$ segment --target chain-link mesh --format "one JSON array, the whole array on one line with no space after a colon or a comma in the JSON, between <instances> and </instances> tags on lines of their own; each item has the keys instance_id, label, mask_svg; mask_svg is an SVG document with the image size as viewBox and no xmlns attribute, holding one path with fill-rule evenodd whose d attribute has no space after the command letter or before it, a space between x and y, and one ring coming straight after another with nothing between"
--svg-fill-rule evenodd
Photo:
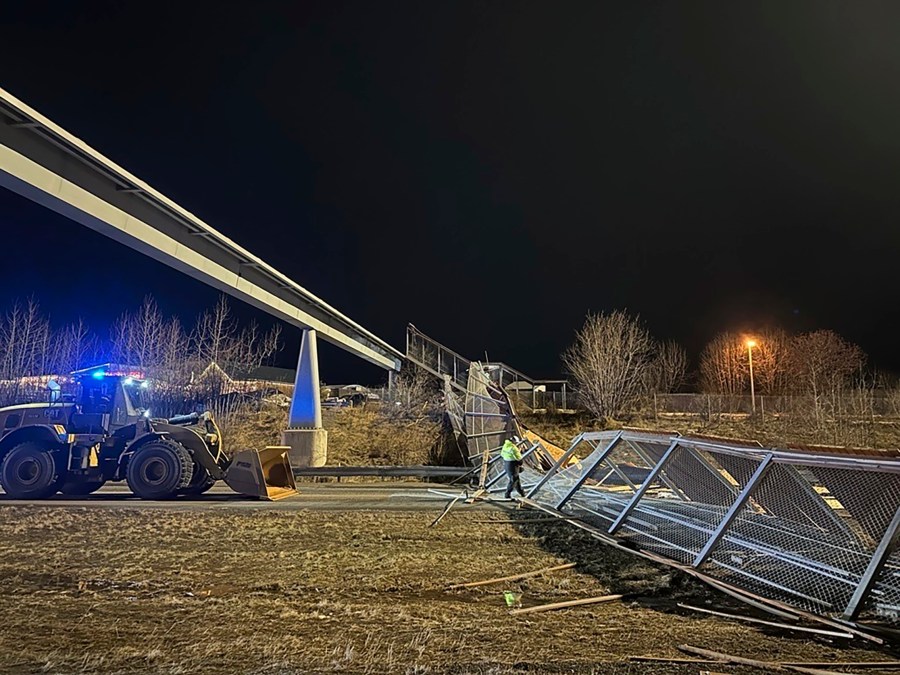
<instances>
[{"instance_id":1,"label":"chain-link mesh","mask_svg":"<svg viewBox=\"0 0 900 675\"><path fill-rule=\"evenodd\" d=\"M895 623L900 622L900 574L900 551L895 551L888 557L880 575L863 607L862 618L874 617L891 621Z\"/></svg>"},{"instance_id":2,"label":"chain-link mesh","mask_svg":"<svg viewBox=\"0 0 900 675\"><path fill-rule=\"evenodd\" d=\"M536 472L532 480L543 483L531 498L608 531L633 548L653 552L683 564L702 565L704 572L736 587L820 614L838 617L845 612L900 504L900 474L897 467L880 460L796 451L771 451L755 446L626 432L613 439L592 438L593 451L577 465L569 466L544 479ZM900 622L900 551L889 556L862 608L864 616ZM587 444L587 434L575 440Z\"/></svg>"},{"instance_id":3,"label":"chain-link mesh","mask_svg":"<svg viewBox=\"0 0 900 675\"><path fill-rule=\"evenodd\" d=\"M716 453L703 450L684 444L677 447L669 457L659 474L659 482L665 487L645 495L623 522L620 536L633 542L636 547L656 552L684 563L692 564L744 487L716 461ZM761 458L741 458L751 475Z\"/></svg>"},{"instance_id":4,"label":"chain-link mesh","mask_svg":"<svg viewBox=\"0 0 900 675\"><path fill-rule=\"evenodd\" d=\"M818 613L838 615L845 610L898 503L895 475L852 469L827 469L830 479L842 483L844 490L853 493L881 494L882 498L876 510L859 514L862 523L836 499L816 477L817 466L775 463L753 491L751 508L743 509L712 554L708 571L735 584Z\"/></svg>"},{"instance_id":5,"label":"chain-link mesh","mask_svg":"<svg viewBox=\"0 0 900 675\"><path fill-rule=\"evenodd\" d=\"M488 481L496 477L498 472L503 470L502 463L498 458L500 449L510 432L510 413L508 405L504 399L491 384L486 374L477 364L472 364L469 369L465 408L465 430L470 462L476 467L481 468L483 477ZM486 460L489 464L486 473L482 465Z\"/></svg>"},{"instance_id":6,"label":"chain-link mesh","mask_svg":"<svg viewBox=\"0 0 900 675\"><path fill-rule=\"evenodd\" d=\"M554 466L560 465L546 473L531 467L523 472L523 485L536 486L544 479L539 491L540 499L545 500L553 506L583 480L585 473L590 473L599 456L603 454L610 442L618 435L614 432L585 433L576 437Z\"/></svg>"}]
</instances>

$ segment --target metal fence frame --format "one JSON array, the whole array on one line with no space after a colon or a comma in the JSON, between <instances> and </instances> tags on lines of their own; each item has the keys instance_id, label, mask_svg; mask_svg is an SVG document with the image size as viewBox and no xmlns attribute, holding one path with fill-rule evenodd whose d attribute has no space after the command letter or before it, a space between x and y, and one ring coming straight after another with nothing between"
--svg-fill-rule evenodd
<instances>
[{"instance_id":1,"label":"metal fence frame","mask_svg":"<svg viewBox=\"0 0 900 675\"><path fill-rule=\"evenodd\" d=\"M548 471L526 466L522 474L528 500L564 518L581 520L636 552L649 552L678 566L693 568L726 585L837 620L852 622L862 617L900 624L900 555L895 548L900 537L900 477L900 461L890 458L760 447L741 443L641 432L621 431L579 434ZM504 489L501 462L489 466L489 488ZM642 456L650 459L638 474L636 463ZM615 468L627 476L616 480ZM877 484L885 490L870 489Z\"/></svg>"},{"instance_id":2,"label":"metal fence frame","mask_svg":"<svg viewBox=\"0 0 900 675\"><path fill-rule=\"evenodd\" d=\"M891 452L761 447L759 443L691 437L633 430L579 433L562 453L552 456L542 441L522 442L525 454L520 477L528 503L584 528L604 542L700 576L715 586L775 607L789 607L848 625L860 619L900 623L900 458ZM504 469L499 453L504 439L522 434L511 399L480 363L468 361L410 328L408 350L431 371L445 376L448 409L460 438L465 439L480 488L490 493L505 490ZM465 391L465 405L459 405L453 389ZM459 367L465 363L465 386Z\"/></svg>"}]
</instances>

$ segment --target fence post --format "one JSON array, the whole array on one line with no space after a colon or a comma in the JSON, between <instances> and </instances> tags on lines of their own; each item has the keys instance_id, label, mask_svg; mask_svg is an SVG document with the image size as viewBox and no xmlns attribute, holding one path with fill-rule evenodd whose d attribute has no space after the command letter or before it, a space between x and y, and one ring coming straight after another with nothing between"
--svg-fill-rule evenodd
<instances>
[{"instance_id":1,"label":"fence post","mask_svg":"<svg viewBox=\"0 0 900 675\"><path fill-rule=\"evenodd\" d=\"M658 409L657 394L655 391L653 394L653 402L654 420L658 422Z\"/></svg>"}]
</instances>

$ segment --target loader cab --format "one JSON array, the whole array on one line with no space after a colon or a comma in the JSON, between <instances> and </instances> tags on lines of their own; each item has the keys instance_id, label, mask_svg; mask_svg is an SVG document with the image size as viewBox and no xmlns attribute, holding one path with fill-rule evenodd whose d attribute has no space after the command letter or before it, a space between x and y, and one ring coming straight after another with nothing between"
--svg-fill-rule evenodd
<instances>
[{"instance_id":1,"label":"loader cab","mask_svg":"<svg viewBox=\"0 0 900 675\"><path fill-rule=\"evenodd\" d=\"M79 412L73 418L73 423L86 431L97 433L102 430L107 433L113 433L122 427L134 424L143 417L147 409L147 381L138 373L101 366L72 373L80 385L77 400Z\"/></svg>"}]
</instances>

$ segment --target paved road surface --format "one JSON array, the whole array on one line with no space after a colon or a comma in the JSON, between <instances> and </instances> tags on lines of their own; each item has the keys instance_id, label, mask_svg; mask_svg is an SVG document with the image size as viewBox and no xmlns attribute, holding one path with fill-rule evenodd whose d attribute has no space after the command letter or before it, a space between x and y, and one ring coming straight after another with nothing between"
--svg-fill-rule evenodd
<instances>
[{"instance_id":1,"label":"paved road surface","mask_svg":"<svg viewBox=\"0 0 900 675\"><path fill-rule=\"evenodd\" d=\"M434 511L438 514L453 496L460 494L458 487L429 483L399 481L371 483L298 483L299 495L274 502L260 501L234 493L222 483L203 496L162 501L148 501L135 498L124 484L107 486L87 497L74 497L59 495L47 500L13 500L0 493L0 506L29 504L51 507L126 508L156 508L190 510L211 510L232 509L247 510L262 509L286 511L317 510L357 510ZM474 508L496 508L480 501Z\"/></svg>"}]
</instances>

